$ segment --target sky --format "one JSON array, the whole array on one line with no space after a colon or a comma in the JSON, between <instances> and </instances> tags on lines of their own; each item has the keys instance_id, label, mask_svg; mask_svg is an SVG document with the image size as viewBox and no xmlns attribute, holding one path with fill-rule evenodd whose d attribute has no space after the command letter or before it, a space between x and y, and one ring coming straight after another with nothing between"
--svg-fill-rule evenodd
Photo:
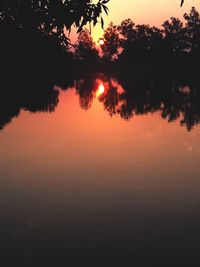
<instances>
[{"instance_id":1,"label":"sky","mask_svg":"<svg viewBox=\"0 0 200 267\"><path fill-rule=\"evenodd\" d=\"M161 26L162 22L168 19L173 16L177 17L182 18L184 13L190 11L191 7L195 6L200 12L200 0L185 0L184 6L180 9L180 4L181 0L110 0L110 2L108 5L110 11L108 16L104 15L105 23L105 27L112 21L117 24L118 24L123 20L127 18L131 18L135 23L140 24L148 24L157 26ZM94 28L92 32L93 37L96 41L102 36L103 32L99 24L98 26Z\"/></svg>"}]
</instances>

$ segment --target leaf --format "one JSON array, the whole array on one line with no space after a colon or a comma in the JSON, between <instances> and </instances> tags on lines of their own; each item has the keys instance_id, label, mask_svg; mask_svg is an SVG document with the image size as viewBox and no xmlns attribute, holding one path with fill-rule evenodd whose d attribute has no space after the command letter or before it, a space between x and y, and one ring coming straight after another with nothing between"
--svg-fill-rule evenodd
<instances>
[{"instance_id":1,"label":"leaf","mask_svg":"<svg viewBox=\"0 0 200 267\"><path fill-rule=\"evenodd\" d=\"M107 4L110 0L104 0L100 3L104 4Z\"/></svg>"},{"instance_id":2,"label":"leaf","mask_svg":"<svg viewBox=\"0 0 200 267\"><path fill-rule=\"evenodd\" d=\"M106 14L108 15L108 11L109 11L108 7L104 5L102 5L103 8Z\"/></svg>"},{"instance_id":3,"label":"leaf","mask_svg":"<svg viewBox=\"0 0 200 267\"><path fill-rule=\"evenodd\" d=\"M104 21L102 17L101 18L101 26L104 30Z\"/></svg>"}]
</instances>

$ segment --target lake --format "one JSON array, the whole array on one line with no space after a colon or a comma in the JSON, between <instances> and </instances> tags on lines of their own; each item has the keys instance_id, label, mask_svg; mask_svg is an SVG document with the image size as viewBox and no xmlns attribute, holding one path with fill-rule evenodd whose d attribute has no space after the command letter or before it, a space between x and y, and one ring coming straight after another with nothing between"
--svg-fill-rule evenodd
<instances>
[{"instance_id":1,"label":"lake","mask_svg":"<svg viewBox=\"0 0 200 267\"><path fill-rule=\"evenodd\" d=\"M121 266L200 266L199 248L200 228L200 79L196 77L180 77L166 78L146 76L114 74L77 74L73 76L69 74L55 81L43 79L37 80L33 79L25 84L16 79L4 82L0 100L0 230L1 261L2 266L49 266Z\"/></svg>"}]
</instances>

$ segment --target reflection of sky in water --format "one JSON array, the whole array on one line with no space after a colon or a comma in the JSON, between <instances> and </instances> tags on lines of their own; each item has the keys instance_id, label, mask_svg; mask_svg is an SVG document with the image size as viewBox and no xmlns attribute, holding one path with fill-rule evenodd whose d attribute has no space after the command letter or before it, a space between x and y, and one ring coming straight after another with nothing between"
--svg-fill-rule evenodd
<instances>
[{"instance_id":1,"label":"reflection of sky in water","mask_svg":"<svg viewBox=\"0 0 200 267\"><path fill-rule=\"evenodd\" d=\"M161 264L163 260L170 266L176 263L186 267L190 259L198 259L199 225L200 186L199 177L200 129L198 125L189 133L185 127L180 127L180 119L171 123L161 118L159 109L153 113L140 114L127 121L122 119L118 113L111 117L105 109L110 82L118 92L112 100L120 109L122 100L118 101L118 96L124 94L122 87L117 85L115 80L105 82L100 79L95 82L96 86L94 92L81 90L80 80L77 84L78 91L72 88L66 91L60 91L59 102L54 113L32 113L22 110L19 117L12 119L12 123L8 124L0 134L0 210L1 240L4 244L5 255L12 253L15 260L23 256L24 263L28 259L35 263L41 262L53 264L58 258L63 262L75 262L79 267L81 262L87 262L89 266L94 266L99 257L100 266L113 266L123 266L124 260L146 266L150 263ZM108 103L109 111L115 111L112 105ZM80 109L80 104L87 109ZM147 259L141 256L148 255ZM13 260L8 258L8 262Z\"/></svg>"}]
</instances>

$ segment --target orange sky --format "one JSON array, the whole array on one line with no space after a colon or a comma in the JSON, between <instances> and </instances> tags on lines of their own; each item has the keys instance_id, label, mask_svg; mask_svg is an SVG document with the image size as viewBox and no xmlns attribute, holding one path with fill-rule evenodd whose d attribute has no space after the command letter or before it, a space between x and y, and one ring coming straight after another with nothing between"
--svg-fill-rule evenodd
<instances>
[{"instance_id":1,"label":"orange sky","mask_svg":"<svg viewBox=\"0 0 200 267\"><path fill-rule=\"evenodd\" d=\"M108 5L110 12L108 17L104 16L105 20L106 27L111 20L115 23L120 23L123 19L128 18L132 18L137 24L142 23L159 26L161 25L163 21L171 17L171 16L175 16L181 18L185 12L188 12L193 5L200 11L200 0L185 0L185 4L184 7L180 8L180 4L181 0L110 0L110 3ZM100 25L93 30L93 36L96 42L101 36L102 32Z\"/></svg>"}]
</instances>

